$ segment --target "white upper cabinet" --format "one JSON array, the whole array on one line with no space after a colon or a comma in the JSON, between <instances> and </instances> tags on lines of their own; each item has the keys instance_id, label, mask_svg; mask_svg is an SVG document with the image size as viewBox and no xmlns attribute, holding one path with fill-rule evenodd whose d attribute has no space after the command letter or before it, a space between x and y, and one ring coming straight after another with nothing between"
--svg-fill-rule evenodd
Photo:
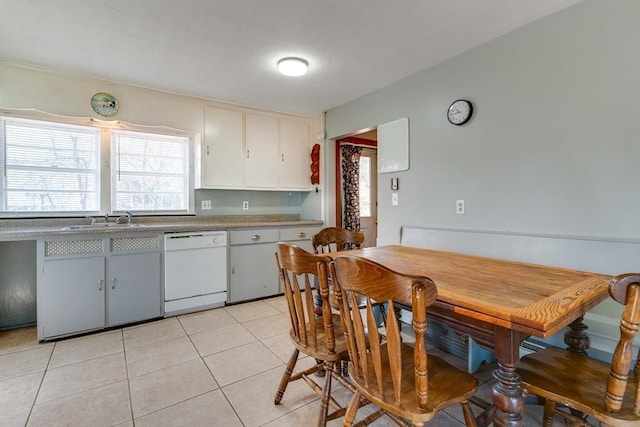
<instances>
[{"instance_id":1,"label":"white upper cabinet","mask_svg":"<svg viewBox=\"0 0 640 427\"><path fill-rule=\"evenodd\" d=\"M197 182L200 188L215 188L307 191L311 189L310 178L310 120L274 114L264 114L256 112L245 112L214 107L205 107L204 142L201 153L200 174Z\"/></svg>"},{"instance_id":2,"label":"white upper cabinet","mask_svg":"<svg viewBox=\"0 0 640 427\"><path fill-rule=\"evenodd\" d=\"M310 135L310 125L308 120L300 120L285 118L280 119L280 147L281 155L280 186L285 188L307 190L310 188L310 177L311 173L310 168L310 152L309 145Z\"/></svg>"},{"instance_id":3,"label":"white upper cabinet","mask_svg":"<svg viewBox=\"0 0 640 427\"><path fill-rule=\"evenodd\" d=\"M246 121L246 132L245 141L246 147L245 168L245 183L247 187L258 188L279 188L279 177L280 159L278 129L278 117L259 114L247 113L245 117Z\"/></svg>"},{"instance_id":4,"label":"white upper cabinet","mask_svg":"<svg viewBox=\"0 0 640 427\"><path fill-rule=\"evenodd\" d=\"M243 112L212 107L205 107L205 118L204 141L202 152L202 187L208 187L237 188L244 186L244 162L243 125Z\"/></svg>"}]
</instances>

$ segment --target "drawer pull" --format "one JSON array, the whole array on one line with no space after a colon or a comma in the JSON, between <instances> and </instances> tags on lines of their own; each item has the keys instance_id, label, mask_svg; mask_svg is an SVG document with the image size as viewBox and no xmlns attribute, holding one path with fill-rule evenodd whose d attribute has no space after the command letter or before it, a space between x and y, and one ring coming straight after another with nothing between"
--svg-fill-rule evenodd
<instances>
[{"instance_id":1,"label":"drawer pull","mask_svg":"<svg viewBox=\"0 0 640 427\"><path fill-rule=\"evenodd\" d=\"M104 282L102 279L99 279L97 282L98 287L98 291L102 291Z\"/></svg>"},{"instance_id":2,"label":"drawer pull","mask_svg":"<svg viewBox=\"0 0 640 427\"><path fill-rule=\"evenodd\" d=\"M304 232L300 232L299 234L298 232L298 237L300 238L304 238L306 237L306 233Z\"/></svg>"},{"instance_id":3,"label":"drawer pull","mask_svg":"<svg viewBox=\"0 0 640 427\"><path fill-rule=\"evenodd\" d=\"M259 241L261 238L261 236L256 234L257 235L253 235L251 238L251 240L255 241Z\"/></svg>"}]
</instances>

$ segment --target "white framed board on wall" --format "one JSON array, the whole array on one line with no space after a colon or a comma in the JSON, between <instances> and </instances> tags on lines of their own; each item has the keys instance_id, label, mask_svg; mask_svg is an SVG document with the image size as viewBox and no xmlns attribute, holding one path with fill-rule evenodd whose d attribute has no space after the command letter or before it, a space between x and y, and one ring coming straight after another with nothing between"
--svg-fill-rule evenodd
<instances>
[{"instance_id":1,"label":"white framed board on wall","mask_svg":"<svg viewBox=\"0 0 640 427\"><path fill-rule=\"evenodd\" d=\"M377 130L378 138L378 173L385 173L408 170L409 166L409 135L408 118L404 117L378 126Z\"/></svg>"}]
</instances>

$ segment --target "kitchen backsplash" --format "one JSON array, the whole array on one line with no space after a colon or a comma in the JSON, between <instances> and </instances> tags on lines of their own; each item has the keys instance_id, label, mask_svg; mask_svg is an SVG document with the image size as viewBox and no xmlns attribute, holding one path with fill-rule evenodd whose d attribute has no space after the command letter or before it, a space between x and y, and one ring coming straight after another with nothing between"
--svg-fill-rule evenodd
<instances>
[{"instance_id":1,"label":"kitchen backsplash","mask_svg":"<svg viewBox=\"0 0 640 427\"><path fill-rule=\"evenodd\" d=\"M254 215L277 214L301 214L301 204L310 192L266 191L240 190L223 190L201 189L195 191L195 210L197 215ZM202 210L202 200L211 201L211 210ZM248 209L243 209L243 202L248 202Z\"/></svg>"}]
</instances>

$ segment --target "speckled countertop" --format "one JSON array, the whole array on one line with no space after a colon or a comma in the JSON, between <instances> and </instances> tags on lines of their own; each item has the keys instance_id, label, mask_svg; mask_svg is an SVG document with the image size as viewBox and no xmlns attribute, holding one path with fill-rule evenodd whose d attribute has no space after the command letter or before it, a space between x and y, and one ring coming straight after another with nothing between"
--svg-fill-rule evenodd
<instances>
[{"instance_id":1,"label":"speckled countertop","mask_svg":"<svg viewBox=\"0 0 640 427\"><path fill-rule=\"evenodd\" d=\"M49 236L66 235L135 232L179 232L213 230L221 230L237 228L302 226L307 225L322 225L324 221L303 219L297 214L287 214L283 215L234 215L190 216L134 216L132 221L133 226L122 225L116 226L101 226L102 218L96 216L96 226L89 228L82 228L68 229L69 226L88 225L90 220L83 218L48 218L26 219L0 219L0 241L23 240L31 240ZM109 223L115 223L117 216L112 216Z\"/></svg>"}]
</instances>

